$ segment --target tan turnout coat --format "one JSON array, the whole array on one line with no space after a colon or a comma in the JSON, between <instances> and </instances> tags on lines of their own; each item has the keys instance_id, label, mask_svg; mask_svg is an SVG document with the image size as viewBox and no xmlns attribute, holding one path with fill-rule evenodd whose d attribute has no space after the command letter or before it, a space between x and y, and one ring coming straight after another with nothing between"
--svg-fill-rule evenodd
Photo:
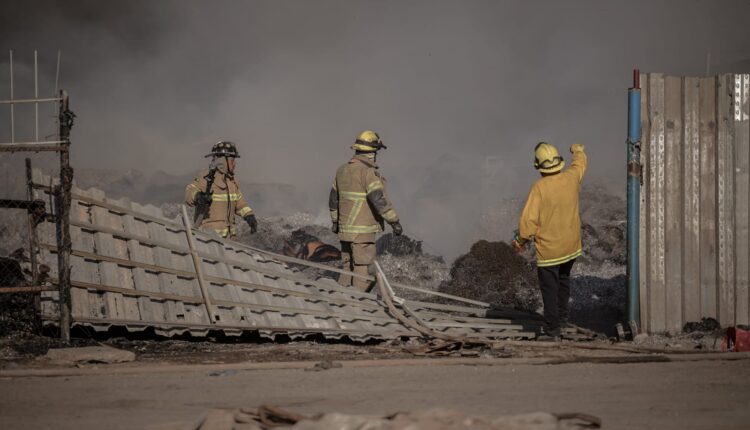
<instances>
[{"instance_id":1,"label":"tan turnout coat","mask_svg":"<svg viewBox=\"0 0 750 430\"><path fill-rule=\"evenodd\" d=\"M198 227L203 230L213 231L225 238L236 236L235 216L244 217L253 213L232 174L227 173L226 162L220 164L216 171L212 188L212 200L207 215ZM195 197L197 193L206 191L208 170L203 170L198 175L186 188L185 195L185 203L191 207L195 206Z\"/></svg>"}]
</instances>

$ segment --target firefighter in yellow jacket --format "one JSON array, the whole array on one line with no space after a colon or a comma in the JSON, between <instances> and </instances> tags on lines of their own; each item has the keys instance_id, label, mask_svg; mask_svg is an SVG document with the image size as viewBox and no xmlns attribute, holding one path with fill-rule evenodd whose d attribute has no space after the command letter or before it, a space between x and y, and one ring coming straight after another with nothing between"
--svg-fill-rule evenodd
<instances>
[{"instance_id":1,"label":"firefighter in yellow jacket","mask_svg":"<svg viewBox=\"0 0 750 430\"><path fill-rule=\"evenodd\" d=\"M386 147L376 132L368 130L360 134L351 148L355 150L355 154L351 160L338 168L329 197L329 205L333 232L338 234L341 241L343 268L361 275L368 275L368 266L373 263L376 256L375 238L377 233L383 230L385 221L390 224L395 235L401 235L403 231L398 215L388 197L385 186L385 179L380 175L376 161L377 152ZM339 283L345 286L352 285L359 290L368 292L372 284L366 280L342 274L339 278Z\"/></svg>"},{"instance_id":2,"label":"firefighter in yellow jacket","mask_svg":"<svg viewBox=\"0 0 750 430\"><path fill-rule=\"evenodd\" d=\"M522 251L529 240L534 240L535 244L539 283L543 298L546 339L559 341L561 332L560 327L567 324L568 316L568 304L570 293L570 273L575 260L582 253L581 232L581 224L579 210L579 189L587 167L587 157L581 144L571 145L572 161L571 166L563 172L565 162L553 145L542 141L535 148L535 168L543 175L532 187L520 219L518 232L513 241L514 248L518 251Z\"/></svg>"},{"instance_id":3,"label":"firefighter in yellow jacket","mask_svg":"<svg viewBox=\"0 0 750 430\"><path fill-rule=\"evenodd\" d=\"M235 239L237 234L235 223L235 216L243 218L249 225L251 234L257 232L257 221L255 215L243 195L234 177L235 160L239 155L234 143L227 141L220 141L212 147L211 152L205 156L212 158L209 169L200 172L193 182L187 185L185 193L185 201L188 206L195 207L195 221L196 227L206 231L214 232L223 238Z\"/></svg>"}]
</instances>

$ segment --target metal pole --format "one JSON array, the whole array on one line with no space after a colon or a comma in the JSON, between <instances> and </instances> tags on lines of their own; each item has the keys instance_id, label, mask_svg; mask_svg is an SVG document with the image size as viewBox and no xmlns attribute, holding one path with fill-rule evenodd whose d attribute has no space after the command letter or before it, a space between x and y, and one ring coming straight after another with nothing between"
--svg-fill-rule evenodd
<instances>
[{"instance_id":1,"label":"metal pole","mask_svg":"<svg viewBox=\"0 0 750 430\"><path fill-rule=\"evenodd\" d=\"M69 109L68 93L61 89L60 94L59 116L59 140L63 142L61 146L65 149L60 151L60 184L55 193L57 238L58 246L58 271L60 322L60 336L66 342L70 341L71 318L71 299L70 290L71 286L70 277L70 258L72 246L70 234L70 218L71 194L73 175L73 170L70 166L69 153L70 142L69 137L73 122L74 115Z\"/></svg>"},{"instance_id":2,"label":"metal pole","mask_svg":"<svg viewBox=\"0 0 750 430\"><path fill-rule=\"evenodd\" d=\"M38 67L37 56L37 52L35 49L34 54L34 77L35 93L34 98L37 99L39 98L38 91ZM38 110L38 102L35 102L35 141L39 141L39 131Z\"/></svg>"},{"instance_id":3,"label":"metal pole","mask_svg":"<svg viewBox=\"0 0 750 430\"><path fill-rule=\"evenodd\" d=\"M29 248L32 276L32 285L37 285L38 280L37 257L37 238L36 223L33 214L29 211L27 218L28 218L28 232ZM34 193L31 161L30 157L25 159L26 169L27 191L27 200L31 203L34 199Z\"/></svg>"},{"instance_id":4,"label":"metal pole","mask_svg":"<svg viewBox=\"0 0 750 430\"><path fill-rule=\"evenodd\" d=\"M640 275L639 261L640 201L641 169L640 156L641 131L640 108L641 98L639 70L635 69L633 75L633 87L628 90L628 132L627 149L628 155L627 216L627 242L628 246L627 261L628 295L628 321L640 325Z\"/></svg>"},{"instance_id":5,"label":"metal pole","mask_svg":"<svg viewBox=\"0 0 750 430\"><path fill-rule=\"evenodd\" d=\"M14 98L14 93L13 70L13 51L11 50L9 51L10 61L10 97L12 101ZM15 142L14 118L14 104L10 103L11 123L11 143Z\"/></svg>"}]
</instances>

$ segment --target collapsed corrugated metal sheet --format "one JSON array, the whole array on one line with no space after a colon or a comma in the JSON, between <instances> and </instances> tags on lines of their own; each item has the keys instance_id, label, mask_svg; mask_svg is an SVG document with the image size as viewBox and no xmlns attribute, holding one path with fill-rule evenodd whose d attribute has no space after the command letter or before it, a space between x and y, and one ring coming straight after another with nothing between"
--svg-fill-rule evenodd
<instances>
[{"instance_id":1,"label":"collapsed corrugated metal sheet","mask_svg":"<svg viewBox=\"0 0 750 430\"><path fill-rule=\"evenodd\" d=\"M708 317L716 318L722 325L747 324L750 320L750 296L748 292L748 268L750 264L750 243L748 239L748 202L750 198L750 177L748 173L750 154L749 111L750 75L728 75L700 78L666 76L661 74L647 74L644 80L642 102L642 146L643 182L641 208L640 288L642 325L648 332L679 331L686 322Z\"/></svg>"},{"instance_id":2,"label":"collapsed corrugated metal sheet","mask_svg":"<svg viewBox=\"0 0 750 430\"><path fill-rule=\"evenodd\" d=\"M70 221L72 242L71 273L72 284L71 295L73 325L87 326L99 331L121 326L131 331L150 329L167 336L189 333L196 336L204 336L210 331L222 331L229 336L251 331L270 338L280 334L296 337L319 334L329 338L347 337L356 340L414 337L420 335L391 316L376 295L342 287L329 278L309 279L284 261L291 258L276 255L190 228L187 218L167 219L159 209L150 205L143 206L125 199L111 200L98 189L82 190L74 187ZM483 318L484 308L413 302L407 303L431 329L453 335L474 334L496 338L531 338L534 334L507 320ZM44 259L55 260L54 227L51 223L40 227ZM44 316L49 322L56 319L55 293L44 295ZM49 179L35 171L35 182L48 185ZM460 312L463 316L450 315L446 310Z\"/></svg>"}]
</instances>

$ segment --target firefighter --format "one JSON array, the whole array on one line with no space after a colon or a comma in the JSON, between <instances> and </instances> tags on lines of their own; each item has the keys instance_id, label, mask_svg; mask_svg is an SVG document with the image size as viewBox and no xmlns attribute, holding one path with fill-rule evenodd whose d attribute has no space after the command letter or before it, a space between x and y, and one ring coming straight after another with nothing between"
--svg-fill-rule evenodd
<instances>
[{"instance_id":1,"label":"firefighter","mask_svg":"<svg viewBox=\"0 0 750 430\"><path fill-rule=\"evenodd\" d=\"M195 219L196 227L202 230L214 232L223 238L235 239L237 234L235 223L235 216L243 218L249 226L251 234L256 232L258 225L255 215L243 195L234 177L235 160L240 157L234 143L227 141L220 141L213 146L210 153L206 157L212 157L209 169L200 172L193 182L187 185L185 193L185 201L188 206L195 207Z\"/></svg>"},{"instance_id":2,"label":"firefighter","mask_svg":"<svg viewBox=\"0 0 750 430\"><path fill-rule=\"evenodd\" d=\"M580 186L587 167L587 157L581 144L571 145L572 161L571 166L563 172L565 162L553 145L542 141L536 146L534 167L540 172L542 178L536 181L531 189L520 219L518 232L512 243L517 252L523 252L528 241L533 240L535 244L538 276L544 307L545 335L539 339L558 341L561 339L561 326L566 326L568 321L568 305L570 294L570 273L575 260L582 253L581 232L581 224L579 210L579 196Z\"/></svg>"},{"instance_id":3,"label":"firefighter","mask_svg":"<svg viewBox=\"0 0 750 430\"><path fill-rule=\"evenodd\" d=\"M341 242L342 258L344 269L364 276L368 275L368 266L373 263L376 255L375 237L377 233L383 230L385 221L390 225L395 235L401 235L403 231L398 215L388 197L385 186L386 180L379 174L376 158L378 151L386 148L377 133L367 130L360 134L351 148L355 150L353 158L338 168L329 197L329 206L333 232L338 234ZM342 274L339 278L339 285L350 286L362 291L369 291L373 285L367 280Z\"/></svg>"}]
</instances>

